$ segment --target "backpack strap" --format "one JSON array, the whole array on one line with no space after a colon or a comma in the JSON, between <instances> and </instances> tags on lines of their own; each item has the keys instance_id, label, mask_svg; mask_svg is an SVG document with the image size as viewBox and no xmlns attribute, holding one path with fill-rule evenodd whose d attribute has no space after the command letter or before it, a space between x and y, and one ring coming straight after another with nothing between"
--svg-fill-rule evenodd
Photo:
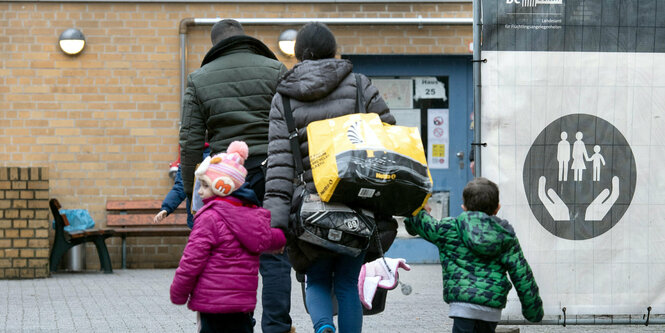
<instances>
[{"instance_id":1,"label":"backpack strap","mask_svg":"<svg viewBox=\"0 0 665 333\"><path fill-rule=\"evenodd\" d=\"M304 185L304 176L303 178L304 171L300 149L298 139L298 135L290 103L290 98L286 96L282 95L282 99L285 119L286 121L290 144L294 161L296 174L298 178Z\"/></svg>"},{"instance_id":2,"label":"backpack strap","mask_svg":"<svg viewBox=\"0 0 665 333\"><path fill-rule=\"evenodd\" d=\"M356 81L357 92L356 96L356 100L355 113L366 113L366 109L364 106L364 96L361 92L361 79L359 74L355 73L354 74Z\"/></svg>"}]
</instances>

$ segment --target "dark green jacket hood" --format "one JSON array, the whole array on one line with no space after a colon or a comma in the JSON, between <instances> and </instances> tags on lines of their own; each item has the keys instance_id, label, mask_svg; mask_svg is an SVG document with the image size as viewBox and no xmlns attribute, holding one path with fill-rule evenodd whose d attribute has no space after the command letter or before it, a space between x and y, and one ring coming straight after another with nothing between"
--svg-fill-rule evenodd
<instances>
[{"instance_id":1,"label":"dark green jacket hood","mask_svg":"<svg viewBox=\"0 0 665 333\"><path fill-rule=\"evenodd\" d=\"M455 221L458 232L463 243L475 254L481 257L490 258L498 256L514 245L516 239L514 230L508 222L495 216L490 216L482 212L465 212L458 216Z\"/></svg>"}]
</instances>

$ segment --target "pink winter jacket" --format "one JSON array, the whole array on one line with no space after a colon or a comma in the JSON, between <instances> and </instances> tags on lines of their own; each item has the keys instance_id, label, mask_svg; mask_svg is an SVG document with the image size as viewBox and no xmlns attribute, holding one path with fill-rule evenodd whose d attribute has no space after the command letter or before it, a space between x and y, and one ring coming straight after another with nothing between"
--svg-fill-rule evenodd
<instances>
[{"instance_id":1,"label":"pink winter jacket","mask_svg":"<svg viewBox=\"0 0 665 333\"><path fill-rule=\"evenodd\" d=\"M286 241L284 234L280 229L270 228L270 211L253 205L243 205L242 201L233 197L216 197L197 212L193 229L174 277L170 290L171 301L175 304L185 304L189 298L188 309L209 313L224 313L249 312L255 310L258 282L259 256L261 252L277 250L283 247Z\"/></svg>"}]
</instances>

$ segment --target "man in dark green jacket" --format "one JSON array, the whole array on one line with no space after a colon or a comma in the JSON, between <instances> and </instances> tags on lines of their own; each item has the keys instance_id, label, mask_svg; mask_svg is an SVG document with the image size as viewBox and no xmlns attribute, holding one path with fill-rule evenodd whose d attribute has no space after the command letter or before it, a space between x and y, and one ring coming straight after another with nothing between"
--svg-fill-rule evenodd
<instances>
[{"instance_id":1,"label":"man in dark green jacket","mask_svg":"<svg viewBox=\"0 0 665 333\"><path fill-rule=\"evenodd\" d=\"M240 22L227 19L214 24L211 33L212 47L204 57L201 68L189 74L183 102L180 134L181 164L183 183L187 197L192 198L196 165L201 162L206 138L209 143L212 156L225 151L230 143L237 140L246 142L249 147L249 156L245 163L248 172L246 180L262 202L265 186L264 175L260 165L267 157L269 117L271 102L280 78L287 70L270 49L260 41L245 34ZM260 268L263 284L262 302L263 306L262 331L266 333L280 333L289 332L291 328L290 307L290 266L285 254L262 254Z\"/></svg>"},{"instance_id":2,"label":"man in dark green jacket","mask_svg":"<svg viewBox=\"0 0 665 333\"><path fill-rule=\"evenodd\" d=\"M478 177L469 182L463 191L464 212L457 217L445 218L439 221L434 219L424 210L405 220L406 230L413 235L419 235L438 247L443 271L443 300L450 305L449 316L454 319L453 332L494 332L501 315L501 311L506 305L508 293L512 287L508 279L506 272L515 286L522 306L522 313L527 320L535 323L543 319L543 306L538 287L530 267L523 254L516 235L511 225L506 221L495 216L500 207L498 186L485 178Z\"/></svg>"}]
</instances>

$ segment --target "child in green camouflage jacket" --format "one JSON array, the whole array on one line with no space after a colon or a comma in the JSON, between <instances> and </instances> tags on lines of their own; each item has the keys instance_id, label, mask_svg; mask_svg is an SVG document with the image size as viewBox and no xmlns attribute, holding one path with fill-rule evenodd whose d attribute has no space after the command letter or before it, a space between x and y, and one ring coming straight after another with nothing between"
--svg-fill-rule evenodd
<instances>
[{"instance_id":1,"label":"child in green camouflage jacket","mask_svg":"<svg viewBox=\"0 0 665 333\"><path fill-rule=\"evenodd\" d=\"M537 285L530 267L523 254L516 235L511 225L506 221L495 216L499 209L499 191L497 185L487 179L479 177L469 182L463 190L463 206L464 212L455 218L451 217L438 221L429 215L428 208L405 220L406 230L411 234L420 236L438 247L442 265L444 301L450 305L449 315L454 321L452 332L494 332L501 317L501 311L506 305L508 293L512 286L507 277L506 271L515 286L522 306L522 313L527 320L534 322L542 321L543 313L542 303Z\"/></svg>"}]
</instances>

